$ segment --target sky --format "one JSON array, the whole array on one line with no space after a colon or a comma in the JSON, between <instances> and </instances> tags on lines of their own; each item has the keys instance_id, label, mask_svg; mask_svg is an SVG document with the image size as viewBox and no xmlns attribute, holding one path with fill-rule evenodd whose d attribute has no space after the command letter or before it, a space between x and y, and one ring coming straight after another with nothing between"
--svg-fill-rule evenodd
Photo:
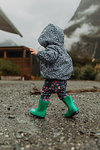
<instances>
[{"instance_id":1,"label":"sky","mask_svg":"<svg viewBox=\"0 0 100 150\"><path fill-rule=\"evenodd\" d=\"M0 43L1 43L6 40L11 40L18 44L18 45L22 45L30 47L35 48L35 49L40 47L37 40L40 34L44 27L48 25L50 23L57 25L63 29L65 29L69 21L75 12L81 0L0 0L0 6L7 16L13 23L17 28L23 36L23 38L22 38L18 35L6 32L0 30Z\"/></svg>"}]
</instances>

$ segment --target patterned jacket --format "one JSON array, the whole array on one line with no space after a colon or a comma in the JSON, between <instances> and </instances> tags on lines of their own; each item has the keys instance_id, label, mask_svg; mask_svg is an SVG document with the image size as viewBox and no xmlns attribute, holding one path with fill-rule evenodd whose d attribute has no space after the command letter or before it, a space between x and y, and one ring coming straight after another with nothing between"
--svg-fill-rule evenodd
<instances>
[{"instance_id":1,"label":"patterned jacket","mask_svg":"<svg viewBox=\"0 0 100 150\"><path fill-rule=\"evenodd\" d=\"M72 60L68 53L67 53L63 47L64 43L64 33L62 29L57 26L53 25L54 24L49 24L49 25L45 27L40 36L38 39L39 44L45 48L45 50L39 51L37 55L39 57L40 61L40 72L43 78L48 79L66 80L69 79L72 73L73 69Z\"/></svg>"}]
</instances>

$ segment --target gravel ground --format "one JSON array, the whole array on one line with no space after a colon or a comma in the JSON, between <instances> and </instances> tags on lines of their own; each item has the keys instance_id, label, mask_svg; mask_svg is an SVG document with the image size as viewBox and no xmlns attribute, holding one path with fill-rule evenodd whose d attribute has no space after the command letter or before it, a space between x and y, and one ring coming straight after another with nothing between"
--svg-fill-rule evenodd
<instances>
[{"instance_id":1,"label":"gravel ground","mask_svg":"<svg viewBox=\"0 0 100 150\"><path fill-rule=\"evenodd\" d=\"M100 92L92 92L76 93L72 93L72 96L80 112L78 115L70 119L64 118L64 114L67 110L66 106L58 98L56 94L53 94L51 97L50 102L45 119L41 119L36 117L30 117L29 112L30 108L38 106L38 100L41 95L31 95L30 92L36 86L40 91L42 86L43 81L0 81L0 104L1 102L0 109L0 150L100 150ZM68 89L84 89L91 88L95 87L100 88L100 82L82 81L68 81Z\"/></svg>"}]
</instances>

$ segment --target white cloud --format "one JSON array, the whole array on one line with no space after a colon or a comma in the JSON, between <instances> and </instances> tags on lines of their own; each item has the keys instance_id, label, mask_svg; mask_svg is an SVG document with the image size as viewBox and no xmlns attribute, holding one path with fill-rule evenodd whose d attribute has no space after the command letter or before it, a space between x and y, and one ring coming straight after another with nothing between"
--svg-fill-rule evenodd
<instances>
[{"instance_id":1,"label":"white cloud","mask_svg":"<svg viewBox=\"0 0 100 150\"><path fill-rule=\"evenodd\" d=\"M91 5L90 7L82 12L79 12L78 14L80 17L84 15L88 15L88 16L92 14L99 9L99 6L97 5Z\"/></svg>"},{"instance_id":2,"label":"white cloud","mask_svg":"<svg viewBox=\"0 0 100 150\"><path fill-rule=\"evenodd\" d=\"M88 15L91 15L100 8L99 7L98 5L94 5L90 6L87 10L86 8L84 11L81 12L78 12L78 17L73 20L69 22L68 23L66 27L67 28L71 26L79 23L83 21L88 17L90 16Z\"/></svg>"},{"instance_id":3,"label":"white cloud","mask_svg":"<svg viewBox=\"0 0 100 150\"><path fill-rule=\"evenodd\" d=\"M85 20L86 18L86 16L83 16L79 19L75 19L69 22L68 23L66 27L67 28L71 26L79 23Z\"/></svg>"},{"instance_id":4,"label":"white cloud","mask_svg":"<svg viewBox=\"0 0 100 150\"><path fill-rule=\"evenodd\" d=\"M85 23L80 26L82 27L76 28L76 29L72 34L70 37L65 36L65 47L70 50L73 44L74 43L75 43L79 42L82 35L94 34L95 33L98 31L98 28L94 27L91 23L87 24L85 24ZM71 26L82 22L88 17L90 16L88 15L91 15L100 8L99 7L98 5L93 5L91 6L87 9L81 12L78 12L78 17L71 21L67 24L67 28Z\"/></svg>"},{"instance_id":5,"label":"white cloud","mask_svg":"<svg viewBox=\"0 0 100 150\"><path fill-rule=\"evenodd\" d=\"M79 42L82 35L88 35L92 33L92 34L97 33L98 29L98 28L95 27L91 24L84 24L79 28L77 28L73 34L69 37L65 36L65 47L69 50L70 50L73 44Z\"/></svg>"}]
</instances>

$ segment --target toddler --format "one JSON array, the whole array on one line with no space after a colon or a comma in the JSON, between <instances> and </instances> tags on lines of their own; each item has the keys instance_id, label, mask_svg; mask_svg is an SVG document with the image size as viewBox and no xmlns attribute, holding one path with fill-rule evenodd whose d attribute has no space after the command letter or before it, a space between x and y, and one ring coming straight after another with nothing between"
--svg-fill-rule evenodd
<instances>
[{"instance_id":1,"label":"toddler","mask_svg":"<svg viewBox=\"0 0 100 150\"><path fill-rule=\"evenodd\" d=\"M42 90L41 97L40 96L38 107L30 110L30 114L44 118L46 114L46 110L48 106L49 102L49 99L52 93L57 93L58 96L60 100L62 100L67 107L68 107L68 111L65 113L65 117L69 117L67 118L74 116L74 115L79 113L79 112L73 101L72 96L66 94L66 89L67 81L71 76L73 69L72 60L70 56L68 54L63 47L64 43L64 33L62 29L57 26L53 25L54 24L50 24L45 27L40 36L38 39L39 44L45 48L45 50L41 51L38 52L38 51L31 48L30 47L31 54L38 56L38 57L40 60L40 72L42 76L45 80Z\"/></svg>"}]
</instances>

